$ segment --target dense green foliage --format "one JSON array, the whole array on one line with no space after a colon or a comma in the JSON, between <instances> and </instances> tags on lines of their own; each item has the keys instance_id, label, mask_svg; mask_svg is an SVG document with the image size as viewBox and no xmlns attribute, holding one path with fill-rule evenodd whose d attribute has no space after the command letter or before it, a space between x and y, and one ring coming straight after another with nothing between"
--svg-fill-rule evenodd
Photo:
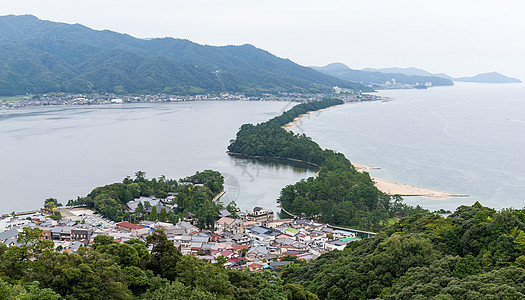
<instances>
[{"instance_id":1,"label":"dense green foliage","mask_svg":"<svg viewBox=\"0 0 525 300\"><path fill-rule=\"evenodd\" d=\"M125 178L122 183L116 183L96 188L86 197L71 202L76 205L86 205L90 208L94 208L100 214L114 221L128 220L135 221L142 219L176 223L185 213L192 212L198 219L197 225L201 228L212 227L219 208L213 203L212 199L223 190L224 178L218 171L206 170L179 181L167 179L163 176L148 180L145 173L140 171L135 174L135 179ZM133 212L128 212L126 204L141 196L154 196L158 198L166 198L169 193L177 193L176 199L170 204L177 204L177 210L168 212L163 208L158 210L152 206L151 213L146 212L147 207L141 205Z\"/></svg>"},{"instance_id":2,"label":"dense green foliage","mask_svg":"<svg viewBox=\"0 0 525 300\"><path fill-rule=\"evenodd\" d=\"M16 95L30 93L65 92L77 93L112 92L119 94L137 93L197 94L222 92L221 80L228 92L260 93L269 92L322 92L331 91L334 84L345 88L370 91L368 87L335 78L296 64L289 60L279 58L265 51L249 45L217 47L201 45L185 40L168 38L148 40L138 39L127 35L109 31L96 31L80 25L72 25L40 20L32 16L1 16L0 24L0 95ZM220 70L220 74L215 74L215 70Z\"/></svg>"},{"instance_id":3,"label":"dense green foliage","mask_svg":"<svg viewBox=\"0 0 525 300\"><path fill-rule=\"evenodd\" d=\"M476 204L472 206L460 206L448 219L432 213L419 213L403 219L374 237L350 244L345 250L330 252L307 264L295 264L282 272L285 282L303 284L307 290L315 293L322 299L361 299L378 297L388 299L523 299L525 295L525 257L523 252L525 245L525 210L517 210L505 209L499 212Z\"/></svg>"},{"instance_id":4,"label":"dense green foliage","mask_svg":"<svg viewBox=\"0 0 525 300\"><path fill-rule=\"evenodd\" d=\"M41 290L38 286L38 282L27 284L11 284L0 279L0 299L9 300L57 300L61 299L60 295L56 293L52 290L47 288Z\"/></svg>"},{"instance_id":5,"label":"dense green foliage","mask_svg":"<svg viewBox=\"0 0 525 300\"><path fill-rule=\"evenodd\" d=\"M0 298L5 299L259 299L415 299L523 299L525 295L525 210L505 209L499 212L476 204L472 206L461 206L447 218L428 212L419 213L403 218L372 238L350 243L343 251L332 251L308 263L295 259L278 274L267 271L255 273L226 269L217 264L205 263L192 256L182 256L162 231L155 231L143 241L132 240L119 244L110 237L98 235L90 248L81 247L78 254L59 253L53 249L53 242L39 239L42 232L37 228L25 228L18 236L19 247L0 244Z\"/></svg>"},{"instance_id":6,"label":"dense green foliage","mask_svg":"<svg viewBox=\"0 0 525 300\"><path fill-rule=\"evenodd\" d=\"M202 262L193 256L183 256L162 231L155 231L146 239L147 243L137 240L131 240L121 244L114 242L112 238L107 236L95 236L93 247L81 247L78 254L59 253L50 247L39 247L43 244L51 241L38 241L40 232L26 231L31 245L20 247L6 247L0 243L0 299L7 299L105 299L284 299L318 299L312 293L295 284L283 285L282 280L274 273L267 271L260 273L252 273L226 269L219 265ZM152 248L150 254L148 247Z\"/></svg>"},{"instance_id":7,"label":"dense green foliage","mask_svg":"<svg viewBox=\"0 0 525 300\"><path fill-rule=\"evenodd\" d=\"M321 168L317 178L309 178L284 188L278 200L285 209L294 214L303 214L309 218L314 218L331 224L371 230L378 230L386 226L388 218L404 216L419 208L414 209L403 204L400 197L391 197L379 191L367 173L361 173L357 172L343 154L321 149L319 145L303 134L296 135L281 128L299 115L336 105L344 103L337 99L324 99L326 100L303 103L266 122L255 125L249 124L242 125L235 139L231 143L227 149L231 152L254 156L276 157L299 160L315 164Z\"/></svg>"}]
</instances>

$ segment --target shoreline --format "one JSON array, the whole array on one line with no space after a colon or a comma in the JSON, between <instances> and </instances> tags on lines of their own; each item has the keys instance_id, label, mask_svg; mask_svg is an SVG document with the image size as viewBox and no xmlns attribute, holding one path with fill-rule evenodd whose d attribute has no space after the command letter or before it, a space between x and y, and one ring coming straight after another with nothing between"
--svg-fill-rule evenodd
<instances>
[{"instance_id":1,"label":"shoreline","mask_svg":"<svg viewBox=\"0 0 525 300\"><path fill-rule=\"evenodd\" d=\"M319 165L309 162L295 159L279 157L267 156L258 156L241 153L231 152L227 151L226 153L231 156L236 157L244 158L257 159L263 160L267 159L280 160L295 163L307 165L310 167L314 167L318 169L316 173L317 175L321 167Z\"/></svg>"},{"instance_id":2,"label":"shoreline","mask_svg":"<svg viewBox=\"0 0 525 300\"><path fill-rule=\"evenodd\" d=\"M338 107L346 105L348 103L342 103L344 104L340 104L324 108L314 111L310 111L305 114L302 114L293 119L293 121L286 124L282 126L286 131L291 132L291 127L296 126L296 124L300 122L302 118L308 117L310 114L322 112L322 111ZM325 149L321 147L323 150Z\"/></svg>"},{"instance_id":3,"label":"shoreline","mask_svg":"<svg viewBox=\"0 0 525 300\"><path fill-rule=\"evenodd\" d=\"M443 199L453 197L469 197L469 195L463 194L458 194L435 190L405 184L391 181L383 179L370 175L370 177L375 183L376 188L385 193L391 195L399 195L405 197L417 196L421 196L433 199ZM352 163L355 169L359 172L368 172L373 169L380 169L379 167L375 167L363 165L362 164Z\"/></svg>"},{"instance_id":4,"label":"shoreline","mask_svg":"<svg viewBox=\"0 0 525 300\"><path fill-rule=\"evenodd\" d=\"M374 181L376 188L382 192L392 196L397 195L405 197L421 196L433 199L444 199L452 197L469 197L469 195L463 194L459 194L435 190L405 184L382 179L369 174L370 178ZM289 132L293 132L291 128L301 121L301 119L312 113L341 106L347 104L344 103L319 110L300 115L291 122L282 127ZM357 172L370 172L370 170L381 169L378 167L368 166L363 164L355 163L351 162ZM323 151L329 149L320 146ZM319 172L315 173L317 177Z\"/></svg>"}]
</instances>

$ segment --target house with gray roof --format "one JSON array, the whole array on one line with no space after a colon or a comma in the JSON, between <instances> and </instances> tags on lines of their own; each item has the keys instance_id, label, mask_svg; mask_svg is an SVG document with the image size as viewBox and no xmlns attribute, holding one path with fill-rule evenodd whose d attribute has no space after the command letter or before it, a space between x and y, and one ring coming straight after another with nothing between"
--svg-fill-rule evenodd
<instances>
[{"instance_id":1,"label":"house with gray roof","mask_svg":"<svg viewBox=\"0 0 525 300\"><path fill-rule=\"evenodd\" d=\"M262 259L266 258L266 257L269 253L267 247L261 246L257 247L253 247L248 250L246 254L246 256L249 260Z\"/></svg>"},{"instance_id":2,"label":"house with gray roof","mask_svg":"<svg viewBox=\"0 0 525 300\"><path fill-rule=\"evenodd\" d=\"M18 231L18 230L13 228L7 231L1 232L0 235L0 242L5 243L3 244L10 245L5 241L9 240L11 243L11 239L14 237L16 239L19 232Z\"/></svg>"}]
</instances>

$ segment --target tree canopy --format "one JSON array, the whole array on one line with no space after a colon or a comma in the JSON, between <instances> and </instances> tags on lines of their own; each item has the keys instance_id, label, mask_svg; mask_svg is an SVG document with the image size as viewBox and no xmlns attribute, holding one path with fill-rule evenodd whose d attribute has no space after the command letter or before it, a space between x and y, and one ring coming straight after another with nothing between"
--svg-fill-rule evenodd
<instances>
[{"instance_id":1,"label":"tree canopy","mask_svg":"<svg viewBox=\"0 0 525 300\"><path fill-rule=\"evenodd\" d=\"M222 265L206 263L190 255L183 256L162 231L156 230L146 238L146 243L139 240L130 240L123 243L116 243L111 237L100 235L95 238L93 247L81 247L77 253L58 252L50 248L37 250L37 244L18 247L0 248L0 299L6 299L134 299L294 299L301 299L305 294L310 299L317 299L314 295L298 285L285 285L277 274L268 270L261 273L252 273L224 268ZM26 231L33 241L38 239L38 232ZM151 254L147 249L151 246Z\"/></svg>"},{"instance_id":2,"label":"tree canopy","mask_svg":"<svg viewBox=\"0 0 525 300\"><path fill-rule=\"evenodd\" d=\"M372 238L349 244L343 251L334 251L323 255L314 261L304 264L297 263L285 269L282 275L285 282L301 284L322 299L369 299L374 298L397 299L483 299L491 297L501 299L520 299L525 297L525 274L520 243L525 229L525 211L506 209L499 212L476 203L472 206L462 206L446 219L436 214L425 212L406 217Z\"/></svg>"},{"instance_id":3,"label":"tree canopy","mask_svg":"<svg viewBox=\"0 0 525 300\"><path fill-rule=\"evenodd\" d=\"M218 171L206 170L179 180L167 179L163 176L156 178L146 179L146 172L140 171L136 172L134 180L127 176L121 183L116 183L96 188L84 198L80 198L74 201L75 205L82 204L94 209L102 215L114 221L137 221L143 219L154 221L162 221L175 223L181 219L183 215L189 212L194 213L199 221L198 225L202 228L213 226L214 218L218 215L219 205L212 201L215 196L223 190L224 178ZM133 213L128 211L127 203L143 196L147 197L154 196L165 200L169 193L176 195L171 202L173 209L168 211L165 207L152 207L148 202L144 204L140 203Z\"/></svg>"}]
</instances>

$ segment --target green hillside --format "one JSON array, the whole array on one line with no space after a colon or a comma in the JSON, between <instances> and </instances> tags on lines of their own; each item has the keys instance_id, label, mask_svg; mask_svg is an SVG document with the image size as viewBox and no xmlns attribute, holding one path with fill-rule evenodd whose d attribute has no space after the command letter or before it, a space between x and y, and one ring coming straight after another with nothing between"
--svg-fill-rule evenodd
<instances>
[{"instance_id":1,"label":"green hillside","mask_svg":"<svg viewBox=\"0 0 525 300\"><path fill-rule=\"evenodd\" d=\"M74 92L159 93L186 94L217 93L222 91L252 93L297 92L311 93L332 91L333 85L351 89L369 91L370 88L354 83L334 78L288 60L277 57L268 52L250 45L217 47L197 44L187 40L168 38L146 40L110 31L97 31L78 24L72 25L41 20L31 15L19 16L0 16L0 95L16 95L30 93L61 92Z\"/></svg>"},{"instance_id":2,"label":"green hillside","mask_svg":"<svg viewBox=\"0 0 525 300\"><path fill-rule=\"evenodd\" d=\"M453 214L446 218L430 213L418 213L404 219L372 238L352 243L344 250L330 252L309 263L297 264L285 270L282 275L285 282L305 285L305 289L314 293L321 299L518 299L523 299L525 295L525 211L507 209L497 211L477 204L470 206L461 206Z\"/></svg>"}]
</instances>

